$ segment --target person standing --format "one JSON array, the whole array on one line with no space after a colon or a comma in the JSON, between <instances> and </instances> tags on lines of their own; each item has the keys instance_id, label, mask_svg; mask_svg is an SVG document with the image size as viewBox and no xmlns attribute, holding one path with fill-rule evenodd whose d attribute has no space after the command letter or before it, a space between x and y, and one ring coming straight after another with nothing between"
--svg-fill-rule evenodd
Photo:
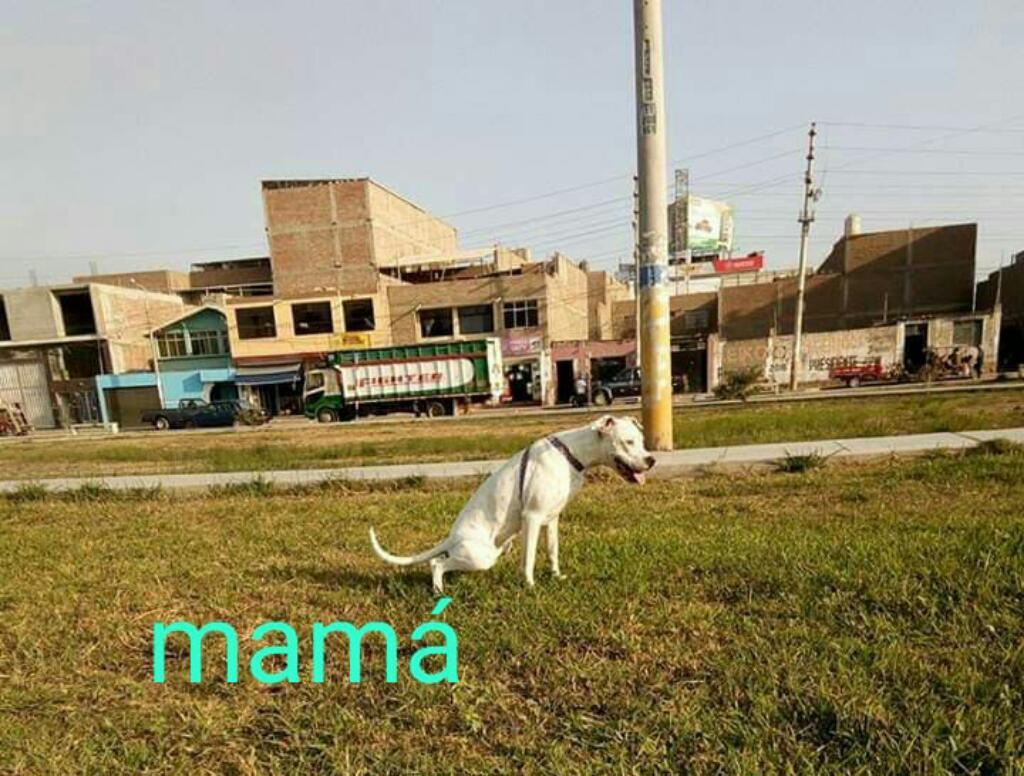
<instances>
[{"instance_id":1,"label":"person standing","mask_svg":"<svg viewBox=\"0 0 1024 776\"><path fill-rule=\"evenodd\" d=\"M575 395L574 405L578 406L587 406L589 403L589 382L584 374L580 373L576 378L574 385Z\"/></svg>"}]
</instances>

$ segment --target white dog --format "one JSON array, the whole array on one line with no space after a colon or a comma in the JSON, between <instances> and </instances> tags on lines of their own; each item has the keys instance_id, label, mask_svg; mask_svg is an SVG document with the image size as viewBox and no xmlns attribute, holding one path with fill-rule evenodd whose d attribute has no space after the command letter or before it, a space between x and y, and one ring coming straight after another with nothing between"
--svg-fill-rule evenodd
<instances>
[{"instance_id":1,"label":"white dog","mask_svg":"<svg viewBox=\"0 0 1024 776\"><path fill-rule=\"evenodd\" d=\"M533 587L536 556L541 528L546 528L548 553L554 576L561 578L558 553L558 521L562 511L584 482L583 472L592 466L605 465L613 467L626 481L641 484L655 460L646 449L640 428L633 420L604 416L591 424L544 438L514 456L490 475L469 500L457 518L448 537L438 545L418 555L406 557L391 555L380 546L372 527L369 538L375 552L383 561L403 566L430 561L434 591L443 592L443 575L449 571L482 571L491 568L518 535L522 535L524 544L523 570L527 584Z\"/></svg>"}]
</instances>

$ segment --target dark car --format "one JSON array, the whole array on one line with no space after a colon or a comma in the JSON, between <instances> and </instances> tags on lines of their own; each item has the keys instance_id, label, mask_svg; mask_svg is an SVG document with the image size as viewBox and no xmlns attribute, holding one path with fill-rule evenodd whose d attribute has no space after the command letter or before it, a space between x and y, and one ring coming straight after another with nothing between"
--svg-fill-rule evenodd
<instances>
[{"instance_id":1,"label":"dark car","mask_svg":"<svg viewBox=\"0 0 1024 776\"><path fill-rule=\"evenodd\" d=\"M629 367L616 374L612 379L596 382L591 393L591 399L594 404L600 406L611 404L615 398L641 396L641 370L636 367ZM673 392L680 392L685 390L686 378L680 375L672 375L672 382Z\"/></svg>"},{"instance_id":2,"label":"dark car","mask_svg":"<svg viewBox=\"0 0 1024 776\"><path fill-rule=\"evenodd\" d=\"M217 402L212 404L198 399L186 399L180 401L177 408L166 408L142 412L142 422L152 424L156 430L165 430L175 428L225 427L233 426L241 410L237 402Z\"/></svg>"}]
</instances>

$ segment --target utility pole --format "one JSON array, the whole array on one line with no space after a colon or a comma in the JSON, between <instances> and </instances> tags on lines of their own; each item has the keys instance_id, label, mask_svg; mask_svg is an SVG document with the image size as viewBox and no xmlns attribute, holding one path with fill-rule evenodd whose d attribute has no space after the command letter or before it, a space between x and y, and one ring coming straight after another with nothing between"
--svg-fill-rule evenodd
<instances>
[{"instance_id":1,"label":"utility pole","mask_svg":"<svg viewBox=\"0 0 1024 776\"><path fill-rule=\"evenodd\" d=\"M646 447L656 451L672 450L672 401L669 321L668 226L666 194L666 119L664 107L662 16L661 0L634 0L635 66L636 88L639 201L639 274L636 281L639 293L642 374L642 414Z\"/></svg>"},{"instance_id":2,"label":"utility pole","mask_svg":"<svg viewBox=\"0 0 1024 776\"><path fill-rule=\"evenodd\" d=\"M804 192L803 209L798 221L801 225L801 234L799 256L798 284L794 328L793 350L791 360L790 390L794 391L798 388L802 358L802 336L805 300L806 270L810 225L814 220L813 203L819 199L821 191L813 186L814 145L816 134L816 126L813 121L810 126L806 169L804 181Z\"/></svg>"},{"instance_id":3,"label":"utility pole","mask_svg":"<svg viewBox=\"0 0 1024 776\"><path fill-rule=\"evenodd\" d=\"M634 243L633 257L634 261L633 283L634 297L635 358L636 367L642 368L641 327L640 295L639 290L640 265L639 230L639 176L633 175L633 219L632 223Z\"/></svg>"}]
</instances>

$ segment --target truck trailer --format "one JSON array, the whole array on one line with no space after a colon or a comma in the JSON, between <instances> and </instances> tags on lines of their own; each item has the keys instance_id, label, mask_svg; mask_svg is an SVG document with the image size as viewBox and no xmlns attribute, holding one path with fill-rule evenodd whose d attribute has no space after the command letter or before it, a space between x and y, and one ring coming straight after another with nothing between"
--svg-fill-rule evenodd
<instances>
[{"instance_id":1,"label":"truck trailer","mask_svg":"<svg viewBox=\"0 0 1024 776\"><path fill-rule=\"evenodd\" d=\"M328 354L324 367L307 371L305 376L304 409L306 416L323 423L353 419L361 415L407 412L434 417L466 412L473 403L497 402L505 389L500 340L495 337L481 340L332 352Z\"/></svg>"}]
</instances>

